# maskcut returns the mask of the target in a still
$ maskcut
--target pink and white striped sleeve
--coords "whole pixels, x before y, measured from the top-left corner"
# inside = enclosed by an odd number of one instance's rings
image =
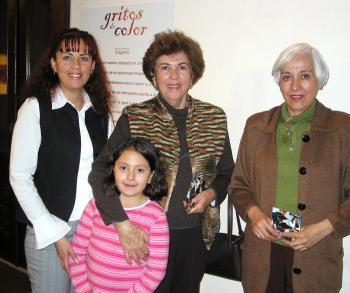
[[[165,214],[163,213],[152,226],[149,233],[149,255],[145,271],[138,282],[127,292],[130,293],[151,293],[155,291],[155,290],[163,279],[165,275],[167,264],[168,259],[169,243],[169,230],[167,220]]]
[[[75,233],[72,242],[72,247],[75,252],[78,259],[78,263],[76,263],[69,257],[69,264],[71,272],[70,277],[74,288],[76,293],[85,293],[92,292],[87,276],[86,259],[87,251],[91,234],[92,229],[94,222],[94,216],[96,212],[96,208],[94,204],[93,200],[91,200],[86,207],[80,219]]]

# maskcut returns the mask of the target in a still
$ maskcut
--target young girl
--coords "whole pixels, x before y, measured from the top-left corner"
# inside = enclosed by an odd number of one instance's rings
[[[148,259],[140,264],[127,264],[119,238],[113,225],[105,225],[96,207],[94,199],[89,202],[80,220],[72,242],[73,247],[78,259],[78,263],[70,259],[71,277],[76,293],[85,292],[140,292],[145,293],[154,291],[162,280],[165,274],[167,264],[169,241],[169,234],[167,221],[163,209],[156,201],[166,194],[166,185],[165,178],[160,169],[159,154],[149,141],[142,139],[130,139],[116,150],[109,160],[110,168],[110,175],[106,182],[108,188],[115,188],[117,193],[130,221],[135,225],[145,230],[149,237],[149,254]]]

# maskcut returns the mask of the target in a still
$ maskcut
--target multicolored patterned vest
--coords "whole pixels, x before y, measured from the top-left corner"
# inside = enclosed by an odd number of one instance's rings
[[[206,187],[210,186],[216,174],[216,167],[223,152],[227,129],[226,116],[222,109],[207,103],[189,97],[186,102],[186,106],[188,113],[186,120],[186,135],[192,169],[192,174],[198,172],[203,175],[206,183]],[[168,194],[163,198],[161,203],[165,209],[167,209],[175,182],[180,157],[180,153],[178,133],[176,125],[171,115],[160,101],[158,96],[153,99],[126,107],[122,112],[128,116],[130,128],[131,137],[141,137],[149,140],[161,151],[161,159],[166,175],[168,186]],[[220,226],[220,220],[219,207],[209,207],[204,214],[202,224],[204,241],[208,249],[209,249]]]

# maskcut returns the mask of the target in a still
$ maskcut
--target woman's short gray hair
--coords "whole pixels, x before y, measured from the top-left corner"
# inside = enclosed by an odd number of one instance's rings
[[[317,49],[306,43],[298,43],[292,45],[288,47],[283,51],[279,55],[273,66],[272,73],[277,84],[279,84],[281,72],[282,68],[293,59],[295,55],[300,54],[310,54],[313,62],[316,78],[318,83],[319,89],[323,88],[327,83],[329,75],[329,69],[322,56]]]

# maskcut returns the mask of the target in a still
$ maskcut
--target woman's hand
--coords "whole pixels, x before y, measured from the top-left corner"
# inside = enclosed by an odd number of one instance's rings
[[[148,236],[145,231],[130,223],[127,219],[126,221],[115,223],[113,224],[118,232],[120,240],[125,256],[125,258],[128,264],[132,264],[132,260],[133,261],[138,264],[141,264],[141,260],[147,260],[149,251],[147,246],[148,244]]]
[[[184,206],[186,210],[187,214],[200,213],[204,213],[210,204],[215,198],[215,191],[210,188],[206,190],[199,193],[193,198],[189,201],[188,202],[184,201]]]
[[[333,232],[333,227],[331,223],[328,219],[324,219],[323,221],[303,227],[299,232],[287,232],[281,233],[281,237],[287,237],[292,239],[291,241],[283,239],[284,244],[295,250],[299,251],[303,251],[307,249],[312,247],[331,233]]]
[[[77,263],[78,261],[77,257],[73,249],[69,240],[65,237],[64,237],[54,243],[58,257],[60,258],[62,268],[66,271],[69,276],[70,272],[70,268],[69,270],[68,260],[69,256]]]
[[[266,215],[257,205],[250,207],[247,212],[247,215],[251,222],[253,233],[259,238],[265,240],[273,241],[279,239],[280,237],[278,233],[276,232],[272,226],[272,220],[266,216]]]

